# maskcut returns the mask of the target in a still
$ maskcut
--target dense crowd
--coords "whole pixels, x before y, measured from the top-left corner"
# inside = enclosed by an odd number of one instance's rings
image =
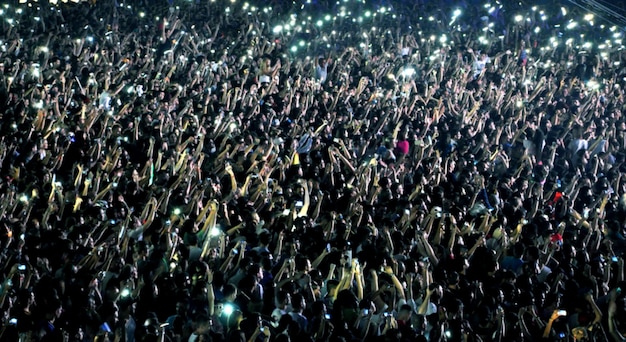
[[[626,341],[624,254],[626,247],[626,118],[623,114],[626,79],[620,29],[609,29],[610,23],[574,22],[570,8],[539,8],[526,4],[445,3],[422,1],[275,2],[252,4],[235,1],[95,1],[77,4],[1,6],[0,40],[0,213],[1,341],[24,341]]]

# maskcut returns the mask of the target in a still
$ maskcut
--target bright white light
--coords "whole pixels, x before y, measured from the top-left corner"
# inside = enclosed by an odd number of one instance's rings
[[[223,307],[223,312],[226,316],[230,316],[234,311],[234,308],[232,304],[225,304]]]
[[[584,16],[584,20],[588,21],[592,21],[594,19],[594,15],[592,14],[587,14]]]
[[[566,26],[567,29],[571,29],[575,28],[578,24],[577,22],[573,21],[571,22],[569,22]]]
[[[600,84],[596,81],[595,80],[591,80],[587,82],[587,86],[591,89],[596,90],[600,88]]]
[[[282,32],[283,28],[283,26],[282,25],[278,25],[273,28],[273,32],[274,34],[278,34]]]
[[[415,69],[411,67],[406,67],[408,68],[404,68],[401,73],[401,76],[406,78],[408,77],[412,77],[415,73]]]
[[[212,237],[216,237],[220,235],[221,234],[221,230],[219,228],[215,227],[213,227],[210,232],[210,234]]]
[[[514,17],[514,21],[517,22],[521,22],[523,20],[523,16],[521,15],[517,15]]]

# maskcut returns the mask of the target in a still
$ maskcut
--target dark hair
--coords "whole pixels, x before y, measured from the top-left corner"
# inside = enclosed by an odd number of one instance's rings
[[[237,292],[237,286],[236,288],[234,284],[228,283],[224,285],[223,290],[223,294],[224,298],[226,298],[233,295]]]

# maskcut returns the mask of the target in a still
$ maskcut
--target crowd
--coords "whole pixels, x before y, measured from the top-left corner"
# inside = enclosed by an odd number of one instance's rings
[[[431,1],[266,2],[254,5],[237,1],[142,1],[100,0],[86,3],[2,5],[1,10],[0,85],[0,266],[1,341],[626,341],[624,259],[626,248],[626,118],[623,114],[626,82],[619,28],[609,30],[609,24],[573,21],[569,8],[536,8],[529,4],[482,4],[465,0],[453,14]],[[525,9],[528,18],[512,16]]]

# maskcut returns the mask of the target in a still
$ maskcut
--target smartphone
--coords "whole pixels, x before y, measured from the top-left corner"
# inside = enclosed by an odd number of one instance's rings
[[[369,315],[369,309],[363,309],[363,315],[365,316]]]
[[[302,208],[303,206],[303,201],[298,201],[295,203],[295,207],[298,208]]]
[[[565,310],[558,310],[557,314],[560,316],[565,316],[567,315],[567,311]]]
[[[325,314],[325,318],[328,320],[332,319],[331,318],[330,314]]]
[[[20,271],[24,271],[26,270],[26,266],[25,264],[22,264],[18,265],[18,270]]]
[[[326,247],[326,251],[329,252],[331,251],[331,247],[330,243],[327,243]]]
[[[108,323],[104,322],[106,323],[103,323],[100,327],[101,331],[103,331],[109,333],[111,332],[111,330],[108,324]]]
[[[260,332],[264,332],[265,331],[265,327],[261,326],[259,329]]]
[[[618,258],[617,256],[613,256],[611,259],[612,262],[616,263],[618,262]]]
[[[18,318],[12,318],[9,320],[9,324],[12,325],[17,325],[18,320],[16,319]]]

